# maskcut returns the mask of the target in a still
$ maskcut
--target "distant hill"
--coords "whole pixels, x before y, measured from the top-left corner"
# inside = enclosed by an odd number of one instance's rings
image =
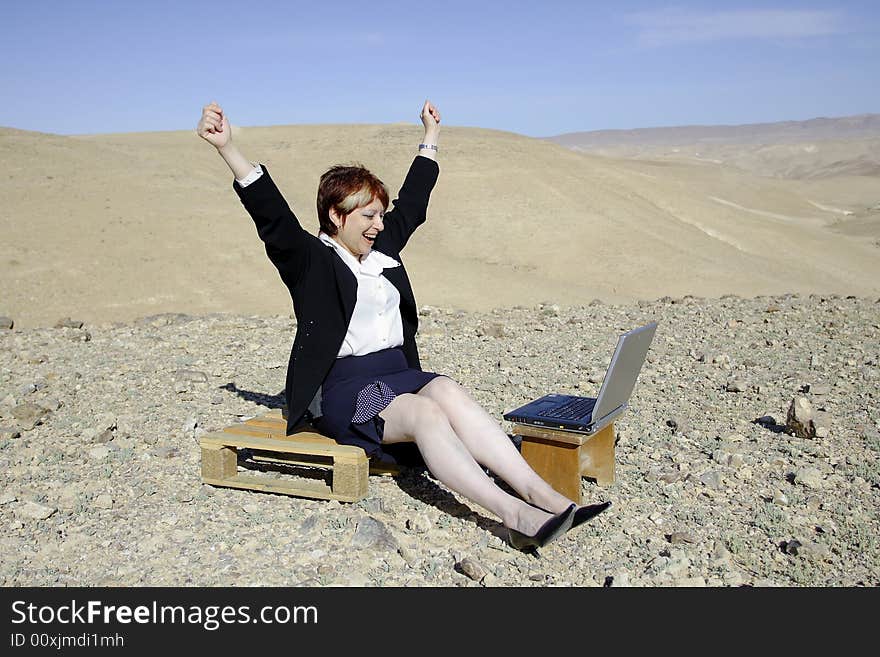
[[[835,118],[817,118],[809,120],[737,125],[660,127],[625,130],[606,130],[566,133],[545,139],[574,150],[613,157],[685,160],[728,165],[759,175],[796,179],[813,179],[840,176],[880,176],[880,114],[864,114],[854,116]]]
[[[880,138],[880,114],[863,114],[836,118],[818,118],[802,121],[792,121],[735,125],[702,125],[642,128],[623,130],[604,130],[564,133],[545,139],[564,146],[587,150],[631,145],[635,147],[664,146],[701,143],[722,144],[763,144],[794,143],[818,140],[843,140]]]
[[[562,304],[584,304],[595,298],[616,302],[691,294],[702,296],[773,294],[793,291],[877,295],[880,291],[880,189],[874,176],[848,175],[805,181],[757,177],[728,165],[695,160],[626,159],[572,151],[552,142],[494,130],[450,127],[441,133],[440,178],[432,197],[428,220],[408,244],[404,256],[419,303],[474,310],[551,301]],[[7,129],[0,131],[0,227],[0,315],[13,316],[18,326],[51,324],[65,315],[86,321],[125,320],[161,312],[287,314],[291,303],[231,185],[232,176],[215,151],[189,131],[67,137]],[[244,156],[264,163],[308,231],[316,233],[315,196],[319,176],[333,163],[360,161],[375,171],[396,195],[421,136],[420,125],[309,125],[233,128]]]

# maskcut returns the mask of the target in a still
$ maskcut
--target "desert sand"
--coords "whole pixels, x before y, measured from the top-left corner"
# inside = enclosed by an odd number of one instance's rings
[[[880,293],[880,182],[875,171],[842,167],[840,175],[793,179],[759,175],[738,165],[684,158],[611,157],[576,151],[548,141],[487,129],[446,127],[441,137],[440,178],[432,196],[428,220],[404,253],[419,303],[476,311],[548,301],[581,305],[595,298],[615,303],[688,294],[711,297],[727,294],[833,293],[872,296]],[[69,137],[5,129],[0,131],[0,160],[3,164],[0,257],[0,315],[11,316],[19,327],[48,326],[67,315],[89,322],[124,321],[160,312],[272,314],[290,312],[290,301],[231,185],[231,175],[213,149],[190,131]],[[359,161],[374,170],[396,194],[421,134],[418,126],[395,125],[235,127],[235,138],[246,156],[266,164],[304,226],[316,233],[315,194],[319,175],[333,163]],[[787,156],[788,168],[828,167],[795,148]],[[752,156],[753,143],[740,146],[740,161]]]

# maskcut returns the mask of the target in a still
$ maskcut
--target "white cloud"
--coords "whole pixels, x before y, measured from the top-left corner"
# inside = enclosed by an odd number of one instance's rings
[[[815,10],[769,9],[718,11],[693,11],[676,8],[668,8],[663,10],[634,13],[626,16],[626,20],[638,28],[638,40],[642,45],[655,46],[734,39],[798,39],[840,33],[845,31],[843,18],[838,12]]]

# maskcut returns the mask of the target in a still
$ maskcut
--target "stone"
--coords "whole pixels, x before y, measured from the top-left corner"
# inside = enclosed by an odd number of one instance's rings
[[[792,539],[784,544],[783,550],[787,554],[804,558],[810,561],[825,561],[830,559],[831,553],[827,546],[816,542],[804,539]]]
[[[153,455],[159,458],[172,458],[178,455],[178,451],[175,446],[159,446],[153,449],[152,452]]]
[[[114,504],[114,500],[112,496],[108,494],[101,494],[96,497],[93,502],[95,507],[101,509],[111,509]]]
[[[83,327],[84,323],[78,320],[74,320],[68,317],[59,319],[55,324],[53,328],[67,328],[80,329]]]
[[[668,539],[671,544],[693,544],[699,542],[699,539],[692,533],[688,531],[675,531],[670,534]]]
[[[787,414],[786,426],[789,432],[796,436],[803,438],[812,438],[816,436],[815,415],[810,402],[804,397],[795,397],[791,402]]]
[[[699,476],[699,481],[708,487],[714,490],[718,490],[722,487],[721,475],[716,471],[708,471]]]
[[[630,577],[628,573],[624,571],[618,571],[609,577],[610,581],[609,586],[612,587],[630,587]]]
[[[12,410],[13,417],[21,423],[23,428],[31,429],[42,421],[48,413],[45,409],[38,405],[33,403],[25,403],[16,405]]]
[[[475,559],[468,556],[461,560],[458,565],[461,571],[471,579],[479,583],[487,574],[487,570]]]
[[[0,440],[8,440],[15,439],[20,437],[20,432],[17,428],[8,426],[0,426]]]
[[[397,542],[384,524],[379,520],[370,516],[363,516],[358,522],[356,529],[350,541],[350,546],[357,549],[389,549],[397,552]]]
[[[174,374],[174,379],[178,381],[184,381],[192,383],[204,383],[208,381],[208,377],[206,373],[201,371],[186,369],[179,369]]]
[[[15,516],[22,519],[37,520],[44,520],[56,513],[57,509],[52,507],[46,506],[32,501],[28,501],[14,509]]]
[[[727,383],[726,387],[726,391],[731,392],[744,392],[746,389],[746,384],[738,379],[734,378]]]
[[[14,322],[12,318],[5,316],[0,316],[0,330],[10,330],[14,328]]]
[[[50,397],[39,402],[40,406],[48,411],[57,411],[63,404],[63,402],[54,397]]]
[[[101,460],[105,459],[109,455],[111,451],[108,447],[104,446],[100,446],[92,448],[88,451],[89,457],[94,460]]]
[[[407,529],[416,533],[425,533],[434,528],[434,522],[425,514],[419,514],[411,518],[407,519],[406,524]]]
[[[824,478],[822,474],[818,469],[810,467],[806,467],[795,471],[794,482],[811,489],[818,489],[823,486]]]
[[[17,501],[17,497],[14,494],[7,492],[0,494],[0,506],[8,504]]]

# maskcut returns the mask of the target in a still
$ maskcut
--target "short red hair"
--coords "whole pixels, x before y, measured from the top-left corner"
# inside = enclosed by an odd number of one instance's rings
[[[341,216],[346,216],[358,208],[363,207],[378,198],[386,210],[389,204],[389,194],[383,182],[362,165],[335,165],[325,172],[320,178],[317,197],[317,211],[321,231],[331,236],[337,234],[337,228],[330,216],[331,209]]]

